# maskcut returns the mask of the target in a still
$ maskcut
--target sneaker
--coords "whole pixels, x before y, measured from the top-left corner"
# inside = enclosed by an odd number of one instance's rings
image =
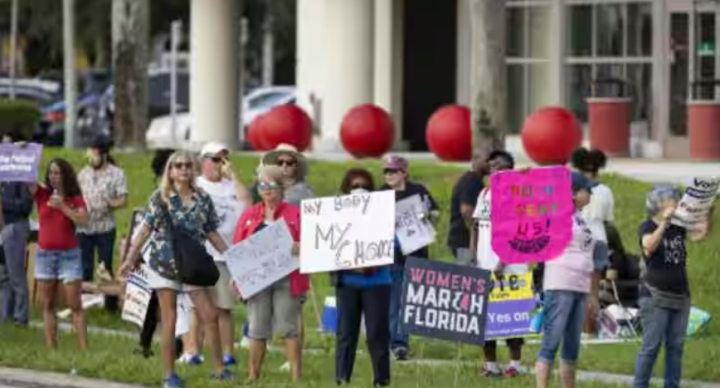
[[[517,368],[513,366],[509,366],[505,371],[504,374],[506,377],[510,377],[510,378],[519,376],[523,374],[524,372],[520,369],[522,368]]]
[[[493,370],[486,368],[488,367],[483,366],[481,373],[482,377],[502,377],[503,375],[502,371],[498,370]]]
[[[174,373],[167,378],[163,380],[163,388],[182,388],[183,386],[183,381]]]
[[[237,364],[236,360],[232,354],[228,354],[223,357],[223,363],[225,367],[233,366],[237,365]]]
[[[185,364],[193,366],[197,366],[202,364],[204,360],[203,356],[194,354],[185,354],[180,358],[179,362]]]
[[[150,348],[136,348],[133,353],[136,355],[141,356],[144,358],[151,358],[154,354]]]
[[[234,377],[232,373],[231,372],[227,370],[222,370],[224,371],[220,374],[213,373],[210,378],[214,380],[229,380],[233,378]]]
[[[408,354],[408,350],[405,348],[400,347],[393,350],[392,351],[392,352],[394,356],[397,361],[404,361],[408,360],[409,356]]]
[[[291,368],[290,369],[290,365],[289,361],[287,361],[280,367],[280,371],[287,372],[289,372]]]

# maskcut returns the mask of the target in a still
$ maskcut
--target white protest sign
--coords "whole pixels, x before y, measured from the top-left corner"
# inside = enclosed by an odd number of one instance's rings
[[[126,321],[133,323],[143,328],[143,326],[147,313],[152,291],[149,286],[147,273],[145,270],[145,266],[141,266],[138,270],[131,272],[127,278],[124,303],[121,318]]]
[[[313,273],[380,266],[392,264],[394,260],[395,215],[395,191],[382,191],[378,192],[353,194],[344,196],[310,199],[302,201],[300,257],[300,269],[302,273]]]
[[[231,247],[224,255],[227,261],[228,268],[237,287],[243,298],[248,299],[299,268],[299,260],[291,255],[293,240],[285,221],[281,219],[245,240]]]
[[[694,229],[697,223],[705,221],[715,201],[716,196],[720,187],[720,178],[694,178],[691,183],[686,189],[684,194],[671,220],[671,224],[683,227],[687,229]]]
[[[429,245],[434,242],[436,233],[433,227],[427,219],[428,210],[418,194],[396,202],[396,214],[395,223],[396,235],[399,241],[403,254],[407,255]]]
[[[190,315],[192,311],[192,303],[188,294],[184,293],[178,293],[176,301],[176,314],[175,337],[179,337],[189,332],[190,330]]]

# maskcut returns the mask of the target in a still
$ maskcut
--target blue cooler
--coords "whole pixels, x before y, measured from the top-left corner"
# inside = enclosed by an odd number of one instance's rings
[[[329,296],[325,298],[323,313],[321,321],[321,331],[325,332],[329,332],[336,333],[338,324],[338,314],[336,302],[336,298]]]

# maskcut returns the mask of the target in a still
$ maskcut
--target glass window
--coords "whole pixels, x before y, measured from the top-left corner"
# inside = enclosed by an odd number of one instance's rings
[[[597,24],[595,29],[597,49],[596,56],[624,56],[623,40],[625,23],[623,9],[627,5],[623,4],[597,4],[595,17]]]
[[[593,22],[593,6],[589,4],[584,5],[575,5],[569,6],[568,12],[566,12],[567,24],[566,39],[567,51],[569,56],[582,57],[592,56]]]
[[[544,63],[536,63],[528,65],[528,83],[527,106],[526,113],[528,114],[547,104],[548,98],[548,93],[552,91],[551,80],[548,73],[549,69],[548,65]]]
[[[652,30],[653,28],[652,3],[631,3],[627,5],[627,38],[626,47],[628,56],[652,56]]]
[[[509,125],[508,130],[511,133],[520,133],[526,114],[524,106],[525,92],[525,65],[521,64],[512,64],[507,66],[507,83],[508,91],[507,98],[508,120]]]
[[[651,119],[652,95],[652,64],[629,64],[626,69],[627,73],[627,78],[631,88],[632,105],[631,108],[631,121],[643,121]]]
[[[566,96],[567,106],[575,115],[579,121],[586,122],[588,117],[587,112],[587,104],[586,100],[589,95],[592,84],[592,65],[571,65],[567,66],[566,81]]]
[[[524,23],[524,15],[525,7],[508,7],[506,14],[507,19],[506,52],[507,57],[524,57],[524,38],[525,34]]]
[[[527,18],[528,16],[528,30],[527,40],[529,43],[528,52],[529,50],[528,56],[532,58],[547,58],[549,55],[551,39],[548,39],[550,31],[551,16],[548,6],[534,6],[532,7],[528,7]]]

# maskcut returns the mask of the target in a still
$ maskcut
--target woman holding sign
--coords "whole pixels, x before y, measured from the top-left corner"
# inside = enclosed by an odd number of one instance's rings
[[[641,285],[639,302],[643,336],[643,343],[635,365],[634,388],[648,388],[654,365],[661,347],[665,343],[665,388],[673,388],[680,387],[683,350],[691,304],[686,263],[687,253],[685,242],[686,237],[695,242],[702,239],[708,234],[711,211],[706,220],[702,220],[691,230],[672,224],[671,219],[677,207],[681,196],[676,187],[668,185],[655,186],[647,195],[646,206],[648,217],[640,226],[639,231],[644,267],[643,281]]]
[[[219,222],[211,197],[196,186],[197,162],[193,155],[179,150],[171,155],[166,165],[160,186],[151,196],[140,232],[133,240],[129,254],[121,269],[121,273],[127,274],[130,269],[135,268],[140,264],[141,253],[149,255],[147,270],[150,287],[156,290],[160,306],[162,327],[162,354],[165,388],[180,388],[183,383],[175,372],[175,355],[174,351],[178,293],[182,291],[188,292],[202,322],[214,362],[214,379],[228,379],[232,377],[223,364],[217,310],[208,286],[184,284],[181,278],[181,268],[178,263],[178,257],[187,258],[173,248],[182,242],[174,236],[188,237],[184,242],[186,249],[192,249],[196,263],[206,258],[208,265],[214,265],[211,255],[203,258],[199,252],[206,253],[204,245],[208,240],[218,252],[227,252],[228,246],[217,231]],[[194,273],[203,272],[195,268]],[[192,266],[192,262],[182,264]]]
[[[536,380],[537,388],[547,388],[558,349],[562,342],[560,369],[561,385],[565,388],[575,387],[575,367],[579,355],[581,338],[586,309],[586,300],[591,290],[592,279],[595,273],[602,270],[607,262],[607,258],[596,254],[596,242],[580,211],[590,202],[591,182],[580,173],[572,172],[572,191],[575,210],[573,215],[572,238],[569,244],[560,256],[544,264],[543,286],[545,318],[543,332],[543,338],[536,365]]]
[[[300,336],[301,331],[299,318],[302,308],[301,300],[309,288],[309,278],[298,270],[247,300],[247,312],[249,324],[248,334],[250,338],[248,379],[255,380],[259,378],[266,350],[266,343],[277,333],[285,339],[286,353],[290,367],[292,379],[297,382],[301,376],[301,366],[302,346]],[[279,166],[267,165],[258,169],[258,191],[263,200],[244,212],[238,222],[233,241],[235,245],[280,219],[284,220],[294,240],[293,255],[298,255],[300,234],[300,210],[298,206],[286,203],[283,199],[283,171]]]
[[[39,226],[38,241],[39,248],[36,255],[35,278],[38,282],[40,299],[42,304],[46,343],[51,349],[57,346],[56,329],[56,306],[57,294],[61,283],[66,303],[71,310],[73,326],[78,336],[79,346],[83,352],[87,348],[85,316],[81,301],[82,263],[78,240],[75,233],[76,227],[87,224],[88,215],[82,193],[74,171],[70,163],[63,159],[54,159],[48,164],[44,183],[31,185],[30,189],[35,199],[37,206]]]

